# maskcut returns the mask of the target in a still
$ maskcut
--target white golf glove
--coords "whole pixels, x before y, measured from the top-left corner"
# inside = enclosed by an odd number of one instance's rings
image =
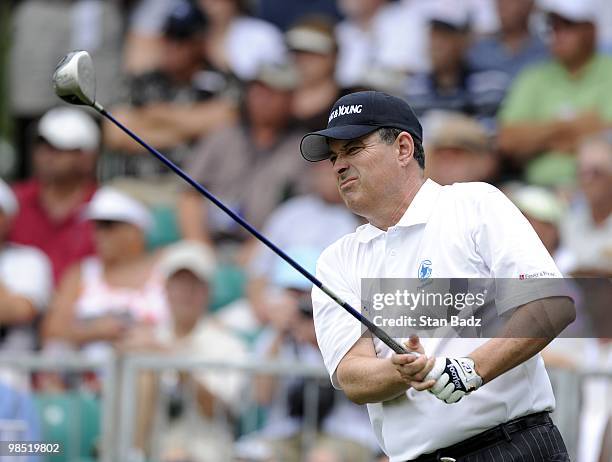
[[[428,390],[439,399],[449,404],[457,402],[464,396],[477,389],[481,386],[483,382],[481,377],[476,373],[473,360],[465,357],[459,358],[454,358],[438,357],[436,360],[433,368],[426,378],[436,380],[434,386]]]

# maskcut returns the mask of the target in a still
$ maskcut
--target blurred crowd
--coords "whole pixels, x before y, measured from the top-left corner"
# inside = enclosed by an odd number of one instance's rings
[[[309,164],[299,156],[299,142],[306,132],[326,127],[330,107],[339,96],[361,89],[381,90],[407,99],[425,125],[425,175],[442,184],[479,180],[499,186],[525,215],[565,275],[611,277],[612,266],[612,3],[605,0],[62,0],[12,0],[10,10],[10,43],[8,67],[11,138],[0,142],[0,155],[14,158],[0,162],[0,264],[0,354],[34,351],[53,357],[77,350],[93,358],[133,352],[150,352],[214,360],[277,359],[321,366],[314,333],[308,282],[108,121],[98,119],[93,111],[60,104],[51,89],[50,77],[59,58],[73,49],[88,49],[95,62],[98,99],[119,119],[311,271],[322,249],[361,224],[342,204],[328,163]],[[263,377],[249,383],[238,375],[205,373],[168,374],[158,377],[144,375],[139,382],[139,418],[135,439],[135,460],[146,459],[155,420],[150,403],[162,394],[168,398],[168,426],[158,443],[165,462],[237,460],[299,461],[304,409],[303,380]],[[379,454],[364,408],[350,404],[342,394],[321,384],[316,441],[306,459],[310,462],[373,461]],[[243,410],[235,406],[246,389],[266,415],[257,433],[235,432]],[[69,377],[39,373],[29,385],[39,390],[67,390]],[[602,339],[580,346],[600,356],[612,368],[612,348]],[[579,461],[597,461],[603,450],[589,445]],[[91,377],[86,385],[95,391],[101,378]],[[607,413],[601,419],[601,435],[610,421]]]

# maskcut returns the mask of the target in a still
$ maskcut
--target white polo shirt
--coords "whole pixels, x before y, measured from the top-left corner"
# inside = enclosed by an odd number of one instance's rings
[[[421,261],[430,260],[431,278],[499,278],[562,277],[552,259],[531,226],[516,207],[496,187],[483,183],[459,183],[449,186],[441,186],[427,179],[399,222],[385,232],[369,224],[361,226],[353,233],[343,237],[325,250],[320,257],[317,266],[317,277],[334,292],[358,310],[361,305],[361,278],[418,278]],[[389,402],[368,404],[370,419],[379,442],[392,462],[406,461],[464,440],[503,422],[535,412],[553,409],[555,404],[551,386],[542,358],[538,355],[492,381],[458,403],[449,406],[428,393],[409,389],[404,396]],[[339,362],[361,336],[361,324],[316,287],[313,291],[314,319],[318,343],[334,385],[339,387],[335,372]],[[444,339],[422,338],[421,342],[429,356],[466,356],[488,339]],[[521,291],[521,295],[513,294],[513,307],[542,297]],[[378,357],[389,357],[393,352],[378,339],[373,338]]]

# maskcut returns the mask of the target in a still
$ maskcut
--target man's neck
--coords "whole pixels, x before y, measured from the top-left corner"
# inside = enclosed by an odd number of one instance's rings
[[[590,204],[591,215],[592,219],[596,226],[602,225],[605,222],[612,212],[612,198],[605,198],[602,200],[597,201]]]
[[[269,149],[275,145],[278,140],[280,136],[280,129],[276,126],[275,126],[269,124],[253,125],[250,130],[254,146],[258,149],[261,150]]]
[[[409,185],[403,193],[400,199],[394,203],[389,204],[384,212],[375,217],[368,219],[369,222],[374,226],[386,232],[390,227],[394,226],[399,222],[406,212],[425,181],[424,177],[419,179],[418,181],[410,181]]]
[[[525,24],[525,27],[524,27],[503,31],[502,30],[501,39],[505,47],[506,48],[511,51],[512,55],[518,53],[523,47],[525,43],[529,41],[530,37],[529,31]]]
[[[577,58],[570,62],[564,62],[563,64],[568,73],[573,77],[577,77],[587,66],[595,56],[594,51],[593,53],[585,54]]]
[[[458,66],[452,68],[442,69],[435,72],[434,78],[438,89],[445,90],[451,90],[456,88],[460,85],[462,73],[462,69]]]
[[[56,219],[61,219],[72,213],[70,212],[84,200],[86,192],[86,185],[88,183],[84,180],[69,181],[41,183],[40,196],[40,200],[50,216]]]
[[[198,323],[198,319],[186,322],[176,323],[174,327],[175,336],[178,338],[183,338],[188,336],[193,330]]]

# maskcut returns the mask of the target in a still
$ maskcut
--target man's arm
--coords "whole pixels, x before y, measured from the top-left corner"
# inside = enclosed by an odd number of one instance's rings
[[[372,340],[368,337],[361,337],[341,360],[337,368],[337,378],[343,390],[349,399],[358,404],[362,404],[392,400],[413,386],[425,388],[434,384],[427,381],[422,384],[417,383],[423,381],[428,372],[433,368],[434,358],[427,358],[421,345],[415,337],[405,344],[408,349],[421,354],[417,356],[408,354],[394,355],[390,358],[377,358]]]
[[[436,358],[435,365],[427,379],[435,380],[434,385],[428,385],[420,389],[429,389],[439,399],[449,404],[459,401],[467,394],[478,389],[483,384],[492,380],[526,361],[539,352],[575,319],[575,309],[572,301],[568,298],[559,296],[542,299],[527,303],[516,310],[495,338],[490,340],[466,357],[450,358],[442,357]]]
[[[562,136],[566,123],[559,121],[541,122],[528,121],[524,122],[517,122],[500,125],[498,140],[499,150],[509,157],[519,161],[525,161],[545,151],[554,149],[555,142],[558,142],[560,136]]]
[[[192,190],[182,191],[179,197],[177,213],[180,232],[183,239],[199,241],[209,245],[212,243],[207,224],[207,209],[208,205],[200,194]]]
[[[166,103],[154,103],[141,108],[137,108],[125,106],[112,109],[115,117],[131,128],[140,136],[149,141],[152,145],[161,150],[173,148],[181,144],[191,142],[214,131],[233,124],[238,116],[234,103],[221,99],[198,103],[188,104]],[[109,147],[131,153],[139,153],[143,151],[142,147],[125,134],[112,123],[104,120],[103,127],[105,144]]]
[[[7,288],[0,284],[0,325],[15,325],[26,324],[32,322],[36,316],[37,311],[34,305],[30,299],[24,296],[10,292]]]
[[[575,309],[572,300],[566,297],[551,297],[534,301],[519,307],[497,337],[490,340],[469,355],[474,360],[476,372],[480,375],[484,383],[488,382],[526,361],[538,353],[565,329],[575,318]]]
[[[502,123],[499,130],[498,142],[500,150],[510,157],[520,161],[525,161],[543,152],[553,150],[563,152],[573,152],[584,137],[605,129],[609,126],[596,112],[584,112],[569,120],[555,120],[543,122],[533,121],[519,121]]]

